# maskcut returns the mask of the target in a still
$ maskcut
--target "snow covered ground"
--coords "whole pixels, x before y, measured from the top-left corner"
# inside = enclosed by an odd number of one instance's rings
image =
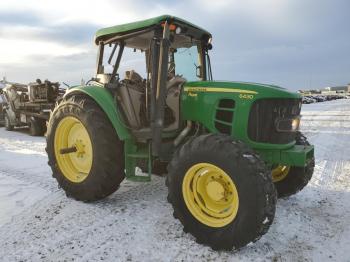
[[[7,132],[0,127],[0,261],[95,261],[99,260],[120,261],[329,261],[350,261],[350,100],[339,100],[303,106],[302,130],[316,147],[316,170],[311,182],[303,191],[292,197],[278,202],[275,220],[268,233],[257,242],[235,252],[217,252],[196,243],[190,235],[183,232],[180,223],[172,217],[172,208],[166,201],[166,191],[163,178],[155,177],[152,182],[145,184],[124,182],[119,190],[110,197],[97,203],[87,204],[68,199],[56,184],[47,165],[47,159],[44,149],[45,139],[30,137],[25,131]]]

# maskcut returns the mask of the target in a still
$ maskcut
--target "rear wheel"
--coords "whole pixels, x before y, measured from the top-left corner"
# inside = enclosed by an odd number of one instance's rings
[[[15,127],[11,124],[10,119],[7,113],[5,113],[4,117],[5,125],[5,129],[8,131],[12,131],[14,128]]]
[[[106,115],[94,101],[88,97],[79,95],[70,97],[62,101],[58,107],[53,112],[49,122],[47,134],[47,151],[51,168],[54,176],[60,185],[68,195],[78,200],[91,201],[101,199],[115,192],[124,178],[124,163],[123,144],[118,138],[114,129]]]
[[[302,190],[308,183],[312,177],[314,170],[315,162],[313,157],[305,167],[287,166],[280,165],[272,169],[272,179],[275,185],[279,198],[286,197],[293,195]],[[310,145],[306,137],[302,133],[298,132],[296,138],[296,145]]]
[[[183,225],[185,231],[196,237],[197,242],[209,245],[215,250],[222,249],[228,250],[243,247],[251,241],[255,241],[266,233],[274,218],[276,199],[276,193],[270,176],[265,167],[264,163],[251,149],[241,142],[235,140],[228,136],[220,134],[210,134],[195,138],[187,142],[174,156],[168,167],[167,185],[169,190],[168,201],[173,205],[175,217],[179,219]]]

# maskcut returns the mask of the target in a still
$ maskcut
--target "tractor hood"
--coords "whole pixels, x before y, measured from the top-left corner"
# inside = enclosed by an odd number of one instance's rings
[[[275,122],[270,119],[277,114],[271,112],[276,112],[283,115],[293,111],[294,113],[300,111],[301,103],[301,96],[297,93],[292,92],[278,86],[254,83],[240,82],[199,81],[185,83],[181,96],[181,119],[193,121],[200,123],[211,132],[219,132],[234,135],[236,138],[251,144],[252,148],[267,147],[263,142],[254,142],[248,135],[248,130],[255,130],[256,125],[249,129],[249,125],[256,124],[257,119],[263,119],[263,116],[256,113],[268,114],[265,117],[271,122],[265,122],[270,125],[267,132],[273,132]],[[291,147],[293,143],[281,143],[281,148]],[[272,136],[276,137],[280,134],[275,132]],[[260,104],[262,108],[256,106]],[[250,123],[250,119],[253,119]]]
[[[199,92],[222,93],[228,93],[252,95],[256,98],[263,98],[267,97],[272,98],[274,97],[279,98],[300,98],[299,94],[288,90],[284,88],[275,85],[261,84],[259,83],[241,82],[215,81],[197,81],[193,82],[187,82],[184,86],[184,91],[189,92]]]

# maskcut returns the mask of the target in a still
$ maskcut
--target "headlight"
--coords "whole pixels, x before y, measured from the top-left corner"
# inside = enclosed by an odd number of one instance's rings
[[[289,119],[277,119],[276,122],[276,127],[277,131],[282,132],[294,132],[298,130],[299,130],[300,120],[300,116],[297,117]]]
[[[293,119],[292,122],[292,131],[296,131],[299,130],[300,121],[300,117]]]

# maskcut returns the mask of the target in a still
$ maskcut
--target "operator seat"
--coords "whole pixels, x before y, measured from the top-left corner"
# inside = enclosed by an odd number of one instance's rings
[[[146,84],[144,79],[137,73],[133,70],[125,71],[125,78],[120,81],[120,85],[117,90],[119,98],[119,101],[123,109],[123,111],[128,121],[128,125],[132,128],[137,129],[141,128],[142,124],[140,117],[140,112],[142,100],[141,98],[145,92],[145,88]]]
[[[180,118],[179,106],[180,102],[180,94],[182,86],[186,81],[186,79],[182,77],[177,75],[170,79],[167,83],[167,87],[166,104],[171,110],[175,119],[174,120],[170,125],[164,128],[165,131],[170,131],[175,130],[179,128]]]

